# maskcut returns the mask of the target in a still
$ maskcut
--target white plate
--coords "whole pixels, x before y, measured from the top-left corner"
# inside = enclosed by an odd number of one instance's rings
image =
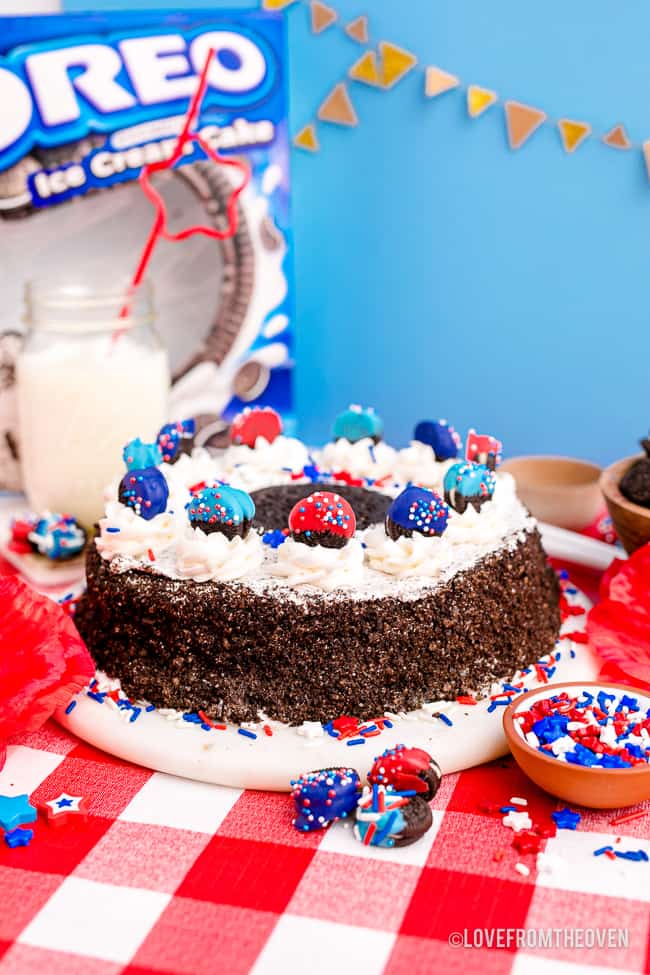
[[[237,726],[229,725],[226,730],[204,729],[185,720],[179,712],[144,711],[144,707],[132,722],[133,711],[119,708],[109,697],[101,703],[82,692],[70,714],[60,710],[55,717],[65,728],[91,744],[111,754],[149,768],[197,780],[241,788],[287,791],[291,780],[302,772],[330,766],[351,765],[364,777],[377,754],[399,742],[423,748],[435,757],[445,774],[481,764],[508,752],[502,728],[503,705],[488,711],[488,700],[469,707],[453,702],[439,702],[391,720],[393,727],[352,746],[325,733],[307,738],[304,728],[295,728],[272,721],[266,722],[274,734],[267,736],[262,725],[246,726],[257,738],[243,736]],[[551,682],[595,680],[601,665],[585,645],[561,637],[558,647],[560,658]],[[562,627],[564,634],[584,630],[587,613],[567,618]],[[568,603],[590,609],[590,602],[581,592],[565,593]],[[523,678],[525,691],[541,684],[531,667],[531,673]],[[432,715],[434,711],[445,714],[451,725]]]

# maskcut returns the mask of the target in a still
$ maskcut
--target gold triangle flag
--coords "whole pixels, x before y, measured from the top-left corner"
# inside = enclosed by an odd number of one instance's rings
[[[319,0],[312,0],[310,7],[311,11],[311,29],[314,34],[318,34],[322,32],[336,21],[338,15],[336,11]]]
[[[435,97],[459,86],[460,82],[457,77],[435,66],[426,67],[425,84],[425,93],[427,97]]]
[[[294,136],[293,144],[297,147],[310,152],[318,152],[320,147],[316,133],[316,129],[314,124],[310,123]]]
[[[379,46],[382,68],[382,86],[386,89],[390,88],[403,78],[417,63],[417,57],[408,51],[385,41],[380,41]]]
[[[591,132],[591,127],[588,123],[564,119],[558,121],[558,126],[564,149],[568,153],[573,153]]]
[[[318,118],[324,121],[347,126],[357,126],[358,118],[347,91],[345,83],[341,82],[334,88],[318,108]]]
[[[547,118],[546,113],[539,109],[510,100],[505,103],[506,122],[510,149],[517,150]]]
[[[263,9],[274,11],[279,11],[298,1],[296,0],[263,0]]]
[[[345,32],[353,39],[362,44],[367,44],[369,36],[368,29],[368,20],[367,16],[363,15],[358,17],[346,25]]]
[[[348,73],[350,78],[357,81],[376,86],[380,85],[380,80],[379,69],[376,55],[374,51],[370,50],[362,55],[351,67]]]
[[[631,144],[624,127],[622,124],[618,124],[611,129],[603,138],[602,141],[608,146],[620,149],[626,150],[631,148]]]
[[[469,85],[467,92],[467,106],[470,117],[474,118],[480,115],[496,102],[498,97],[496,93],[487,89],[474,85]]]

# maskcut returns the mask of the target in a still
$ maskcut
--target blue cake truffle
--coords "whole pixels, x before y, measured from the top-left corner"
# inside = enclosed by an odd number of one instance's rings
[[[148,467],[141,469],[129,469],[119,485],[119,501],[126,506],[132,508],[135,513],[146,520],[151,520],[157,515],[166,511],[169,494],[168,485],[162,473],[155,467]]]
[[[187,506],[190,524],[207,534],[218,532],[229,538],[237,536],[246,537],[255,514],[255,505],[251,497],[245,491],[237,489],[225,484],[219,483],[204,487],[195,493]]]
[[[429,446],[433,449],[436,460],[440,462],[457,457],[462,444],[460,437],[453,427],[444,418],[437,421],[424,420],[417,423],[414,433],[414,440]]]
[[[333,433],[334,440],[345,439],[353,443],[365,438],[371,439],[374,443],[378,443],[383,437],[383,423],[381,419],[372,408],[363,408],[357,405],[351,405],[348,409],[340,413],[335,419]]]
[[[386,534],[395,541],[400,537],[411,537],[414,532],[428,537],[441,536],[446,529],[449,516],[448,507],[436,493],[424,487],[410,486],[400,493],[390,506],[385,519]]]
[[[157,444],[160,450],[163,462],[173,464],[184,454],[191,455],[194,444],[195,430],[195,420],[191,418],[185,420],[164,425],[158,433]]]
[[[470,503],[478,513],[484,503],[492,499],[496,485],[496,477],[493,471],[484,465],[471,462],[460,462],[451,466],[444,477],[444,495],[446,503],[462,515]]]
[[[296,780],[291,780],[292,796],[296,810],[296,817],[293,821],[294,828],[304,832],[326,828],[329,824],[352,814],[356,808],[361,788],[360,777],[354,769],[343,767],[339,768],[328,768],[305,773]]]

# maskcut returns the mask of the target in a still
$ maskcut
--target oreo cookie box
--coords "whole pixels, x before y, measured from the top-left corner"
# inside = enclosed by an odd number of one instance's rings
[[[283,18],[258,11],[211,12],[203,10],[177,13],[142,11],[0,18],[0,340],[0,488],[15,489],[20,483],[13,365],[21,343],[24,289],[29,279],[85,277],[130,281],[155,214],[137,181],[143,164],[170,158],[208,52],[215,52],[196,128],[213,149],[248,163],[252,180],[238,201],[238,230],[232,238],[220,241],[196,234],[178,243],[158,242],[147,276],[154,287],[157,330],[167,346],[174,379],[170,418],[196,417],[199,443],[218,444],[227,434],[228,420],[246,404],[262,403],[278,410],[292,429],[291,371],[293,350],[291,301],[286,61]],[[176,167],[156,174],[154,185],[165,201],[172,233],[193,225],[227,226],[226,207],[239,170],[215,164],[193,143]]]

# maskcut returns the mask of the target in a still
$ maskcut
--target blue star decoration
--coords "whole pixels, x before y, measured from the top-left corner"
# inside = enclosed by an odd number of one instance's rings
[[[29,802],[29,796],[26,794],[11,797],[0,795],[0,826],[6,831],[11,831],[20,825],[36,821],[38,813],[36,809]]]
[[[10,848],[25,847],[31,842],[34,836],[34,830],[27,828],[16,828],[5,833],[4,838],[5,842]]]
[[[56,806],[59,808],[69,807],[73,805],[73,798],[64,797],[56,800]]]
[[[552,813],[552,817],[558,829],[568,829],[575,830],[581,818],[580,814],[565,807],[564,809],[556,811]]]

